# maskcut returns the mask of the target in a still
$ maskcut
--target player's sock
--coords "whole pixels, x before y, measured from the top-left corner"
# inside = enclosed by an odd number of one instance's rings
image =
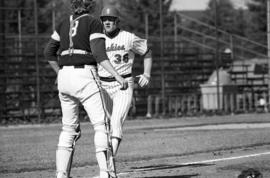
[[[57,174],[57,178],[64,178],[68,177],[68,173],[70,172],[70,166],[73,154],[72,153],[72,149],[68,149],[58,148],[56,152],[56,162]]]
[[[108,167],[109,175],[113,178],[117,177],[115,167],[115,159],[112,155],[109,159],[108,157],[109,161],[108,159]]]
[[[118,149],[120,145],[121,139],[119,138],[113,137],[112,140],[113,154],[113,156],[117,156],[116,155],[118,151]]]
[[[107,163],[106,156],[105,152],[97,152],[96,155],[97,160],[100,170],[100,178],[109,178],[107,166]]]

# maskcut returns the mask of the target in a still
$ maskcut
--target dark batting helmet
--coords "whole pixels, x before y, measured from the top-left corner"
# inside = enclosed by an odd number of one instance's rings
[[[92,11],[94,11],[96,4],[95,0],[71,0],[71,8],[74,14],[80,14],[85,12],[90,13]]]
[[[105,6],[102,10],[100,17],[102,19],[104,17],[113,17],[118,20],[119,20],[119,14],[117,9],[115,8],[117,7],[111,6]]]

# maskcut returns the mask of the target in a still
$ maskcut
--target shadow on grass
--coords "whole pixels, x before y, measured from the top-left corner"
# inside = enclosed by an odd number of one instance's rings
[[[162,165],[155,165],[147,166],[137,167],[133,167],[129,168],[132,169],[134,171],[151,171],[155,170],[170,169],[174,169],[184,167],[202,167],[214,165],[215,164],[194,164],[180,165],[182,164],[178,165],[170,165],[164,164]]]
[[[169,176],[162,176],[148,177],[142,177],[145,178],[187,178],[196,177],[200,174],[195,174],[191,175],[183,175]]]
[[[159,165],[142,166],[140,167],[131,167],[129,172],[140,172],[151,171],[160,170],[171,169],[175,169],[185,167],[202,167],[214,165],[215,164],[191,164],[183,165],[179,164],[179,165],[172,164],[172,165],[165,164],[161,164]],[[192,174],[190,175],[184,175],[162,176],[158,176],[142,177],[145,178],[189,178],[198,176],[200,174]]]

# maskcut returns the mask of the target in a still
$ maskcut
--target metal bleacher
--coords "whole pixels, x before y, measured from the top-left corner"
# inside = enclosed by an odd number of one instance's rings
[[[178,102],[178,109],[174,108],[174,112],[177,113],[177,110],[186,110],[180,107],[186,107],[190,106],[190,111],[193,107],[197,108],[197,112],[202,111],[201,100],[198,105],[196,100],[201,97],[200,89],[200,85],[206,82],[212,72],[217,68],[224,66],[231,66],[229,71],[233,85],[238,86],[240,95],[248,91],[252,97],[252,102],[256,102],[257,93],[261,93],[265,96],[267,92],[267,75],[265,72],[262,74],[255,74],[253,68],[251,68],[254,64],[246,62],[254,58],[258,59],[260,64],[267,64],[267,46],[258,43],[237,35],[231,34],[223,30],[207,24],[197,19],[192,18],[180,12],[177,12],[174,17],[175,27],[174,35],[169,40],[179,44],[174,46],[182,47],[176,50],[171,49],[171,53],[166,53],[165,58],[160,65],[169,66],[165,73],[166,77],[165,88],[166,93],[164,99],[161,94],[152,96],[160,99],[159,103],[166,103],[159,107],[155,104],[159,111],[150,111],[156,113],[165,113],[170,111],[169,106],[171,102]],[[235,101],[236,110],[248,110],[253,109],[249,103],[249,108],[243,108],[245,105],[245,101],[238,102],[238,100]],[[231,52],[229,54],[224,50],[229,48]],[[160,78],[158,78],[156,83],[160,85]],[[178,58],[175,58],[175,52],[178,53]],[[215,35],[217,29],[218,39]],[[164,42],[164,48],[166,48],[166,42]],[[156,102],[156,99],[152,99],[152,102]],[[256,51],[256,49],[260,49],[260,51]],[[197,94],[197,98],[193,96]],[[149,111],[147,115],[151,115]]]
[[[250,90],[257,89],[261,86],[265,88],[267,81],[265,73],[261,74],[251,75],[254,71],[244,61],[255,57],[266,58],[265,54],[261,52],[253,50],[256,46],[264,51],[266,47],[236,35],[233,35],[218,29],[220,35],[218,41],[219,47],[218,56],[216,53],[217,38],[212,34],[215,34],[215,27],[209,25],[180,13],[175,13],[174,19],[172,19],[174,29],[173,34],[165,34],[163,41],[158,37],[149,37],[149,43],[153,52],[153,63],[151,83],[150,87],[145,89],[135,85],[134,95],[136,110],[134,109],[132,114],[139,116],[144,116],[149,113],[148,106],[153,106],[153,112],[157,114],[161,113],[173,113],[178,114],[178,110],[182,113],[195,112],[199,113],[202,111],[201,100],[200,84],[205,83],[213,71],[225,62],[231,64],[231,76],[234,83],[243,87],[250,86]],[[48,34],[39,34],[33,31],[33,34],[25,34],[23,30],[27,28],[23,25],[29,25],[34,26],[33,21],[19,24],[14,18],[18,14],[25,12],[34,16],[32,8],[1,8],[2,12],[14,14],[6,17],[5,21],[0,21],[0,52],[0,115],[2,123],[19,122],[54,122],[61,116],[61,112],[55,83],[56,75],[50,67],[43,57],[44,44],[49,38]],[[143,60],[135,60],[133,71],[134,76],[143,72]],[[232,52],[229,56],[227,61],[223,57],[224,49],[229,47]],[[187,22],[197,24],[197,27],[207,29],[203,31],[199,31],[189,26]],[[15,30],[14,32],[8,30],[13,26],[18,26],[19,33]],[[21,17],[22,22],[26,20],[25,17]],[[163,47],[161,49],[161,42],[163,42]],[[5,25],[6,30],[2,30]],[[185,18],[185,24],[182,23]]]

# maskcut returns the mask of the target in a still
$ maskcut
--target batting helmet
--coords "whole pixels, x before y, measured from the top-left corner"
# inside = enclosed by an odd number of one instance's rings
[[[119,20],[119,14],[117,9],[113,6],[105,6],[102,10],[100,17],[100,18],[105,17],[114,17]]]
[[[239,178],[263,178],[263,176],[259,171],[252,168],[248,168],[250,169],[245,170],[244,169],[238,177]]]
[[[96,5],[96,4],[95,0],[71,0],[71,7],[74,14],[80,14],[85,12],[89,13],[94,10],[94,9]]]

